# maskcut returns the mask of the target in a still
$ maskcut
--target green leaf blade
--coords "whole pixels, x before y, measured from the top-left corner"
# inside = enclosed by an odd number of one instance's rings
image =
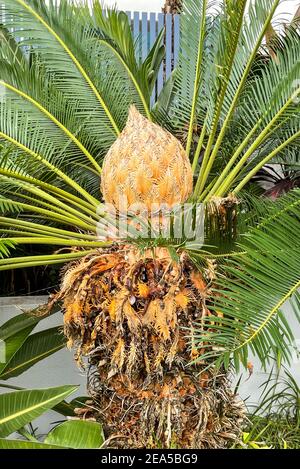
[[[0,395],[0,437],[6,437],[38,417],[48,410],[52,409],[56,405],[76,390],[79,386],[67,385],[68,386],[63,386],[45,389],[18,391]]]
[[[6,380],[10,378],[18,376],[30,368],[35,364],[60,350],[65,347],[66,340],[59,327],[54,327],[29,336],[22,345],[9,362],[7,366],[3,369],[0,375],[0,379]]]
[[[93,449],[100,448],[104,441],[104,437],[102,427],[99,423],[90,421],[78,420],[72,420],[65,422],[53,429],[47,436],[44,443],[55,445],[60,445],[71,448],[80,449]]]
[[[37,442],[18,440],[9,440],[0,438],[0,449],[4,450],[6,449],[10,450],[11,449],[16,450],[21,449],[19,450],[26,449],[64,449],[64,447],[55,445],[51,445]]]

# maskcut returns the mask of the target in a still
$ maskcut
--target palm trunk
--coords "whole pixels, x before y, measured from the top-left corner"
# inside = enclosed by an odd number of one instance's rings
[[[88,356],[88,389],[93,401],[93,417],[102,422],[110,446],[126,448],[223,448],[239,439],[244,418],[244,405],[232,391],[226,374],[205,371],[208,362],[200,362],[201,354],[194,346],[190,347],[186,335],[187,328],[192,332],[194,321],[201,322],[205,316],[214,316],[206,305],[207,286],[211,281],[209,272],[199,272],[183,252],[179,264],[172,260],[165,248],[157,248],[153,256],[149,251],[142,255],[132,246],[117,246],[101,251],[83,259],[66,272],[59,298],[63,298],[65,313],[65,332],[69,340],[69,346],[77,345],[76,356],[81,365]],[[199,359],[195,365],[190,366],[190,361]]]
[[[166,0],[163,9],[162,8],[163,13],[177,14],[181,13],[183,5],[183,4],[182,0]]]
[[[202,329],[203,334],[213,326],[216,313],[209,309],[209,298],[215,277],[215,266],[211,261],[199,271],[184,250],[178,251],[177,257],[166,247],[152,247],[116,240],[115,245],[89,255],[67,269],[57,301],[62,299],[65,312],[65,331],[70,347],[76,345],[79,364],[87,360],[88,370],[88,389],[93,401],[94,416],[103,423],[106,434],[112,444],[118,447],[135,448],[152,447],[175,448],[223,448],[240,437],[244,408],[238,397],[232,393],[226,374],[219,371],[206,371],[209,363],[200,358],[205,350],[197,347],[194,331],[195,324]],[[123,214],[125,196],[130,204],[142,204],[149,209],[152,202],[171,208],[186,201],[192,190],[192,172],[186,153],[175,137],[131,109],[127,125],[105,157],[102,174],[102,190],[105,200]],[[229,197],[223,204],[218,199],[215,204],[220,216],[219,230],[226,222],[226,212],[232,209],[232,201]],[[163,215],[158,221],[166,222]]]

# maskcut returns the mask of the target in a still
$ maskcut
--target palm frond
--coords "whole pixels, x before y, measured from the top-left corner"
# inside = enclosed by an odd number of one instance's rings
[[[53,194],[59,196],[59,200],[62,201],[67,202],[69,207],[74,206],[80,209],[81,214],[85,213],[89,215],[93,219],[98,219],[95,208],[71,193],[64,190],[57,186],[47,183],[43,180],[40,180],[31,176],[25,171],[19,171],[15,168],[11,169],[6,169],[8,168],[2,166],[0,169],[0,178],[4,175],[5,185],[5,190],[9,192],[6,193],[12,192],[14,188],[18,187],[26,190],[26,187],[31,188],[31,189],[40,187],[46,189],[49,195]],[[19,182],[23,181],[24,186]],[[4,184],[3,186],[2,185],[4,191]]]
[[[252,167],[250,178],[267,162],[297,143],[299,127],[297,116],[299,109],[299,90],[295,85],[299,71],[299,35],[296,27],[284,33],[284,44],[276,54],[276,61],[266,57],[263,41],[266,33],[270,28],[279,0],[257,0],[246,7],[246,2],[220,2],[219,8],[208,14],[208,5],[194,0],[185,0],[181,19],[181,47],[178,65],[173,74],[155,108],[155,117],[179,135],[185,135],[187,149],[193,158],[193,171],[197,169],[197,164],[201,161],[200,170],[195,188],[194,195],[198,200],[209,200],[214,196],[224,196],[240,181],[239,176],[242,171],[246,177],[250,168],[244,169],[251,161]],[[238,191],[248,182],[245,178]]]
[[[15,41],[7,28],[5,28],[0,22],[0,42],[1,46],[0,51],[0,57],[1,65],[4,66],[6,62],[6,64],[14,65],[18,64],[21,68],[26,62],[26,58],[23,53],[19,47],[17,42]]]
[[[92,7],[86,2],[84,8],[80,7],[80,14],[82,15],[84,24],[90,24],[95,31],[95,34],[99,36],[101,43],[112,51],[119,64],[126,72],[140,98],[135,103],[142,113],[144,113],[151,121],[150,106],[150,98],[154,87],[158,72],[165,54],[164,46],[162,45],[163,29],[158,35],[147,57],[141,62],[137,45],[134,41],[127,15],[123,11],[118,11],[113,8],[104,10],[103,6],[99,0],[93,0]],[[134,98],[134,91],[132,95]]]
[[[212,191],[220,196],[226,192],[243,167],[253,156],[261,160],[258,153],[262,145],[266,145],[266,141],[271,143],[281,130],[285,131],[282,140],[279,145],[274,145],[274,154],[270,155],[266,161],[270,161],[280,150],[280,144],[290,145],[289,138],[298,139],[299,122],[297,118],[299,111],[299,100],[300,88],[296,85],[300,70],[299,37],[291,33],[288,40],[289,47],[278,53],[276,62],[272,60],[262,71],[261,76],[257,75],[251,82],[237,112],[237,119],[241,119],[243,123],[243,130],[238,137],[240,139],[232,156],[219,177]],[[259,165],[254,170],[259,171]]]
[[[15,244],[13,241],[9,240],[1,239],[0,237],[0,259],[2,259],[5,257],[9,257],[13,248],[15,248]]]
[[[202,63],[206,36],[208,27],[206,19],[206,8],[209,6],[207,1],[188,0],[184,2],[183,11],[181,15],[180,48],[178,60],[178,65],[174,73],[172,82],[168,81],[168,88],[172,88],[172,98],[169,102],[169,108],[165,108],[160,109],[160,106],[156,106],[157,119],[160,121],[159,114],[165,110],[168,111],[168,119],[163,112],[161,122],[164,126],[169,120],[175,131],[191,128],[195,124],[196,110],[198,111],[198,101],[200,89],[200,81],[203,77],[205,67]]]
[[[199,348],[208,349],[204,356],[217,358],[217,363],[227,365],[232,356],[237,368],[240,361],[246,366],[249,350],[257,355],[263,364],[267,363],[270,350],[278,348],[284,358],[289,359],[290,355],[289,345],[292,339],[291,332],[280,308],[298,289],[300,285],[300,270],[297,254],[299,250],[299,215],[300,195],[299,191],[294,191],[285,199],[285,203],[278,211],[278,207],[246,235],[239,247],[244,253],[227,260],[227,265],[223,266],[223,272],[219,277],[213,292],[215,296],[211,308],[215,313],[204,320],[205,327],[199,325],[196,332]]]
[[[70,187],[77,192],[93,205],[97,207],[99,205],[99,201],[93,197],[75,181],[63,171],[50,162],[48,158],[50,152],[50,159],[51,161],[52,151],[51,141],[50,141],[40,134],[40,140],[31,141],[30,134],[26,133],[28,126],[27,116],[16,110],[14,116],[13,126],[12,127],[10,119],[7,119],[6,113],[0,115],[0,122],[3,126],[0,131],[0,144],[2,142],[11,144],[14,148],[28,155],[31,159],[35,160],[37,166],[43,165],[47,169],[51,171],[57,177],[64,181]],[[45,150],[44,144],[48,150],[48,153],[45,158],[38,152]],[[30,143],[32,143],[35,150],[32,149]],[[13,127],[13,132],[11,132],[12,128]],[[2,106],[0,110],[2,112]],[[13,133],[13,136],[9,135]]]
[[[79,158],[78,149],[86,156],[91,164],[95,167],[97,171],[101,172],[101,168],[90,153],[72,132],[52,114],[36,100],[26,93],[10,84],[0,80],[0,86],[5,94],[5,100],[2,104],[4,108],[4,104],[9,108],[8,112],[12,113],[11,109],[13,106],[17,109],[22,109],[30,121],[31,126],[30,131],[33,140],[40,138],[39,134],[35,135],[34,131],[36,128],[38,132],[43,131],[48,139],[52,139],[52,146],[57,146],[58,153],[61,157],[62,150],[66,156],[67,160],[70,165],[76,163]],[[43,82],[45,91],[45,80]]]
[[[43,3],[33,0],[26,1],[22,0],[3,0],[1,4],[3,13],[3,24],[13,29],[12,36],[20,36],[19,30],[22,30],[21,46],[30,46],[33,59],[42,63],[46,72],[52,80],[53,85],[60,91],[74,108],[73,112],[77,112],[77,117],[88,124],[95,132],[94,137],[99,141],[106,151],[119,133],[127,118],[128,100],[126,90],[122,91],[122,85],[123,78],[117,74],[101,60],[101,52],[94,42],[91,46],[92,32],[89,28],[84,28],[74,6],[64,0],[58,4],[51,1],[48,7]],[[113,93],[117,91],[118,97]]]

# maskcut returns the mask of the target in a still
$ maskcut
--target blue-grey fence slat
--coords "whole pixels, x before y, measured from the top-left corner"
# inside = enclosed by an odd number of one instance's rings
[[[142,15],[142,59],[144,60],[146,57],[149,51],[149,44],[148,25],[148,14],[143,12]]]
[[[157,36],[156,20],[156,16],[155,13],[150,13],[150,49],[151,49],[154,43]]]
[[[162,64],[159,71],[157,81],[157,88],[156,92],[158,97],[164,85],[164,64]],[[165,15],[161,13],[159,14],[158,15],[158,31],[160,32],[164,26]]]
[[[172,71],[173,58],[172,43],[172,15],[170,14],[166,14],[165,19],[166,17],[166,26],[165,24],[166,30],[165,34],[166,54],[166,77],[167,79],[170,75]]]
[[[177,64],[179,51],[180,45],[180,15],[174,15],[174,27],[173,44],[174,62],[174,66],[178,65]]]
[[[131,25],[131,11],[126,11],[127,16],[130,23]]]

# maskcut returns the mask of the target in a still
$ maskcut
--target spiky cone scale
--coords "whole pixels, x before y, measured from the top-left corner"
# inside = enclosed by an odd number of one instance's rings
[[[201,361],[201,351],[195,347],[194,327],[196,320],[204,329],[204,318],[211,316],[208,327],[213,327],[215,313],[210,311],[207,299],[215,274],[213,262],[203,273],[195,267],[185,252],[179,253],[179,259],[173,260],[168,249],[161,247],[141,251],[138,247],[118,239],[112,247],[96,251],[68,267],[64,275],[60,291],[53,301],[63,301],[65,331],[69,347],[75,346],[77,360],[82,364],[88,361],[88,388],[93,401],[93,416],[103,423],[109,441],[113,446],[131,448],[151,447],[206,448],[221,448],[240,437],[245,408],[232,392],[225,376],[205,371],[208,363]],[[175,204],[185,202],[192,190],[192,173],[190,163],[182,146],[172,135],[144,118],[132,107],[126,127],[105,157],[102,176],[102,189],[105,202],[110,203],[120,212],[126,211],[128,205],[144,203],[149,210],[153,202],[171,207]],[[185,337],[188,330],[191,334],[190,338]]]
[[[127,211],[128,206],[135,204],[144,204],[149,211],[154,203],[161,205],[165,204],[171,206],[185,202],[191,193],[193,186],[193,180],[191,166],[185,151],[180,142],[170,133],[145,118],[132,105],[130,109],[127,123],[121,134],[111,147],[103,161],[101,189],[105,202],[113,205],[120,212]]]

